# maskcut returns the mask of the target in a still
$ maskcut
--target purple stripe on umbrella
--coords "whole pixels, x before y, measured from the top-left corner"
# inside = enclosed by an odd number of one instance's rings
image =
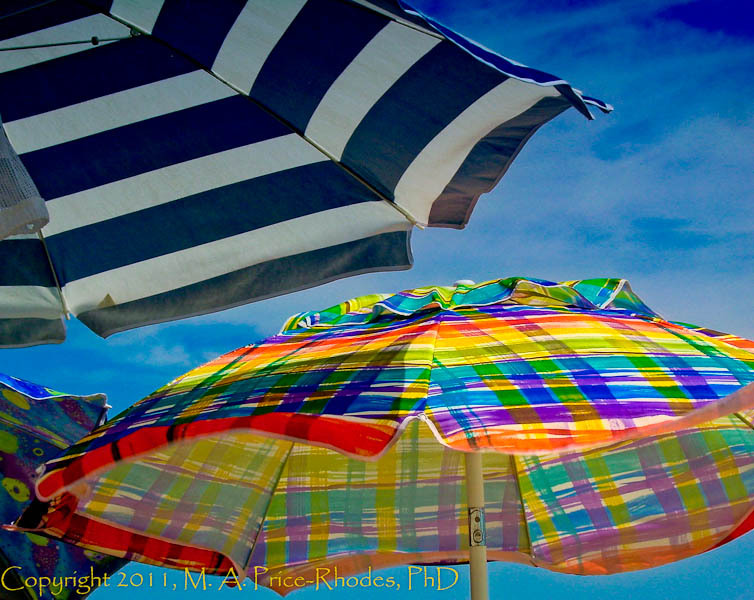
[[[582,503],[594,527],[599,528],[610,528],[614,526],[611,518],[604,505],[604,501],[602,496],[599,492],[595,490],[595,482],[586,471],[585,466],[582,461],[566,461],[563,466],[571,479],[572,489],[577,496],[580,503]]]

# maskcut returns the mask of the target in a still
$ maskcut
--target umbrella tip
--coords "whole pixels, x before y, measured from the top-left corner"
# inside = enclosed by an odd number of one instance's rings
[[[471,280],[467,279],[460,279],[462,280],[457,280],[454,284],[455,287],[462,286],[471,286],[475,285],[475,282]]]

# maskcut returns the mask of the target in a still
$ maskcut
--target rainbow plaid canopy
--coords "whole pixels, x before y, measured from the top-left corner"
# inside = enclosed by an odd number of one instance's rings
[[[662,318],[640,301],[625,280],[606,279],[558,283],[510,277],[481,284],[422,288],[394,294],[360,297],[323,311],[293,316],[279,335],[225,355],[184,375],[133,406],[50,462],[37,485],[38,502],[17,524],[91,548],[149,563],[225,574],[230,566],[285,594],[279,574],[301,575],[310,583],[325,571],[342,576],[388,565],[468,561],[463,452],[483,451],[488,558],[524,562],[567,573],[598,574],[651,567],[702,552],[750,529],[754,492],[754,342]]]

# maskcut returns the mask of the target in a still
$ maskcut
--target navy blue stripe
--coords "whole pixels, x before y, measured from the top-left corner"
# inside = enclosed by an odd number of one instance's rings
[[[144,35],[124,40],[101,45],[79,52],[12,71],[0,74],[0,114],[5,122],[27,117],[186,73],[197,69],[188,61],[172,53],[160,43]]]
[[[423,19],[430,29],[434,29],[453,42],[468,52],[492,65],[506,74],[521,79],[526,79],[544,84],[564,81],[560,78],[545,72],[522,65],[513,63],[502,56],[493,52],[462,36],[421,11],[400,0],[399,1],[404,10],[412,11]]]
[[[243,96],[237,95],[111,130],[63,144],[20,155],[21,159],[37,186],[42,197],[49,200],[182,162],[290,133],[286,128]]]
[[[528,139],[534,134],[539,127],[568,108],[570,104],[562,97],[546,97],[524,112],[496,128],[475,145],[452,179],[432,206],[429,219],[429,226],[463,227],[468,221],[475,204],[481,194],[491,191],[503,176]]]
[[[62,319],[54,319],[21,318],[17,319],[0,319],[0,348],[17,348],[43,344],[63,342],[66,336],[65,324]]]
[[[343,153],[342,162],[355,170],[387,196],[392,198],[395,186],[406,169],[423,148],[443,129],[472,103],[508,78],[495,70],[479,63],[476,59],[448,42],[441,42],[412,66],[369,111],[352,135]]]
[[[558,77],[542,71],[511,62],[502,56],[491,51],[460,35],[418,10],[399,0],[404,9],[412,11],[423,18],[429,26],[468,52],[498,69],[505,74],[524,81],[531,81],[541,84],[548,84],[561,83],[555,86],[557,90],[567,98],[576,109],[589,119],[593,119],[581,96],[574,91],[570,84]]]
[[[7,239],[0,242],[0,286],[15,286],[30,285],[48,287],[56,286],[49,263],[42,242],[38,239]]]
[[[0,19],[5,19],[17,14],[20,13],[32,10],[39,5],[51,1],[49,0],[5,0],[0,6]]]
[[[583,101],[587,104],[590,104],[596,106],[604,113],[608,114],[613,111],[613,107],[601,100],[587,96],[582,96]]]
[[[7,17],[0,19],[0,41],[23,35],[86,17],[98,12],[69,0],[59,0],[59,1],[48,4]],[[2,16],[22,10],[27,6],[38,3],[29,1],[11,2],[6,4],[7,0],[4,0],[1,10]]]
[[[423,19],[407,12],[404,7],[400,6],[398,2],[394,0],[369,0],[371,4],[380,8],[406,21],[411,22],[424,28],[431,29]],[[367,7],[362,7],[365,9],[370,9]]]
[[[87,3],[98,7],[101,11],[106,13],[109,12],[112,6],[113,0],[85,0]]]
[[[266,262],[162,294],[112,307],[92,310],[78,315],[79,319],[96,333],[104,337],[116,332],[148,324],[167,321],[211,312],[315,286],[337,279],[366,272],[406,269],[412,264],[409,245],[409,230],[387,233]]]
[[[572,105],[588,119],[592,120],[593,118],[588,108],[580,95],[575,92],[569,84],[554,85],[554,88],[570,101]]]
[[[383,16],[350,4],[325,0],[309,0],[288,28],[266,60],[249,94],[301,131],[305,129],[314,111],[335,80],[361,50],[389,21]]]
[[[210,68],[226,36],[246,3],[246,0],[225,0],[221,1],[201,0],[165,0],[158,18],[152,30],[153,35],[185,53],[205,67]]]
[[[211,190],[168,203],[48,237],[47,244],[61,284],[119,267],[232,236],[298,217],[330,209],[377,199],[375,195],[331,162],[323,162],[291,169]]]

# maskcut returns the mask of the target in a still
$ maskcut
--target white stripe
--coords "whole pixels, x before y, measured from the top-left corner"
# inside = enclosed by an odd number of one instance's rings
[[[369,42],[352,62],[338,77],[322,99],[312,116],[305,132],[306,136],[319,144],[339,160],[349,139],[363,118],[372,107],[406,71],[441,41],[395,23],[390,23]]]
[[[465,110],[438,134],[418,155],[404,173],[395,188],[395,201],[423,224],[427,224],[433,202],[443,191],[476,143],[498,126],[524,112],[544,97],[560,95],[554,88],[537,86],[508,78],[479,99]]]
[[[361,239],[381,233],[408,230],[412,226],[400,213],[386,203],[374,201],[341,207],[293,219],[266,227],[111,270],[68,283],[63,290],[68,307],[76,314],[96,308],[108,295],[116,305],[166,292],[271,260]]]
[[[605,308],[610,306],[610,305],[618,296],[621,293],[628,283],[627,279],[622,279],[619,284],[611,294],[608,299],[599,305],[599,308]],[[631,290],[629,285],[629,292]]]
[[[307,0],[250,0],[239,15],[226,37],[212,66],[212,71],[222,78],[248,94],[268,56],[305,4]]]
[[[98,14],[5,40],[0,43],[0,48],[75,41],[88,40],[94,36],[101,38],[124,37],[131,35],[129,29],[123,25],[104,15]],[[7,51],[3,52],[0,64],[0,73],[7,72],[64,56],[95,48],[90,44],[78,44],[74,45]],[[17,90],[17,94],[23,94],[25,90]],[[75,85],[74,81],[69,85]]]
[[[350,0],[353,2],[368,8],[373,11],[389,18],[392,20],[405,26],[422,32],[429,35],[436,37],[441,40],[445,38],[435,30],[429,29],[401,17],[393,13],[383,9],[365,0]],[[405,11],[412,15],[421,16],[411,11]]]
[[[111,14],[126,21],[141,30],[147,33],[151,33],[156,22],[163,5],[163,0],[114,0],[110,12]]]
[[[16,121],[5,125],[8,136],[16,152],[20,154],[60,144],[133,123],[228,97],[237,93],[204,71],[195,71],[190,73],[108,95]]]
[[[327,160],[325,156],[294,134],[276,138],[202,157],[114,182],[78,193],[47,201],[51,221],[43,230],[44,235],[48,236],[163,204],[198,193],[283,170]]]
[[[38,318],[49,319],[58,318],[63,315],[63,309],[57,289],[41,286],[0,286],[0,319],[7,318]]]

